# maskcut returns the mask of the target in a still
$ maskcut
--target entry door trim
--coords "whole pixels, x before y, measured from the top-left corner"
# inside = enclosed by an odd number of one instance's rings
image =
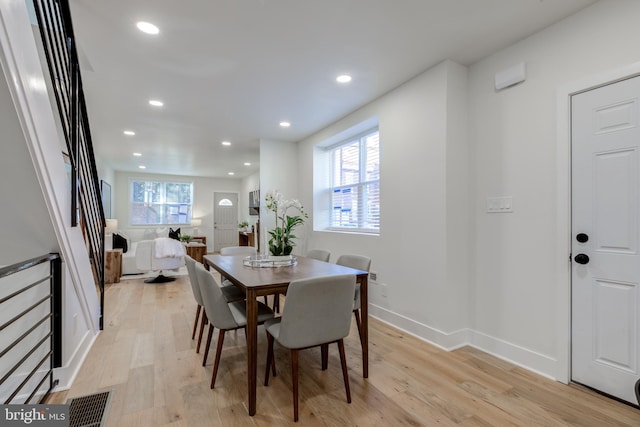
[[[640,61],[628,66],[611,70],[565,84],[559,87],[557,94],[557,127],[556,132],[557,150],[556,161],[557,183],[557,208],[556,217],[557,231],[556,250],[557,258],[555,275],[558,284],[556,296],[557,306],[557,312],[556,339],[558,351],[555,379],[566,384],[571,381],[571,265],[570,261],[571,247],[571,120],[571,96],[640,75]]]

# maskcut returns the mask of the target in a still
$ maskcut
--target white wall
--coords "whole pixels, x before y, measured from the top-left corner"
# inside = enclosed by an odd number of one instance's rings
[[[246,220],[250,226],[256,224],[259,218],[259,215],[249,215],[249,193],[260,189],[260,174],[259,171],[241,180],[241,190],[239,204],[239,220],[241,221]]]
[[[0,265],[8,265],[51,252],[59,252],[58,244],[49,214],[24,137],[22,129],[7,84],[4,73],[0,77],[0,126],[2,137],[0,148],[0,168],[3,177],[0,181],[0,193],[3,197],[5,208],[0,209],[0,223],[4,224],[1,234],[2,240],[11,244],[0,245]],[[62,162],[62,152],[59,158]]]
[[[202,225],[198,227],[198,234],[206,236],[208,249],[213,251],[213,200],[214,192],[231,192],[240,193],[242,180],[238,179],[222,179],[185,176],[148,174],[115,171],[115,183],[112,187],[115,209],[115,216],[118,220],[119,229],[127,234],[134,241],[141,240],[145,230],[150,227],[142,226],[130,226],[129,221],[129,185],[130,179],[155,179],[163,181],[188,182],[193,182],[194,199],[193,204],[193,217],[202,219]],[[191,232],[193,228],[187,225],[180,225],[182,233]]]
[[[96,158],[96,164],[98,179],[106,181],[112,188],[111,195],[111,216],[114,216],[116,207],[115,204],[114,190],[113,189],[115,182],[115,172],[107,163],[103,162]]]
[[[381,236],[335,233],[309,230],[308,247],[330,249],[332,260],[345,253],[357,253],[372,257],[372,270],[378,273],[378,283],[387,285],[387,298],[383,297],[376,283],[371,284],[371,313],[404,329],[447,347],[452,347],[464,342],[464,328],[467,324],[467,275],[469,249],[464,239],[468,234],[470,219],[466,207],[468,203],[468,153],[466,135],[466,68],[447,60],[299,144],[299,195],[305,205],[313,206],[313,146],[372,117],[378,117],[381,147]]]
[[[285,199],[298,198],[298,160],[296,144],[287,142],[260,139],[260,171],[261,201],[260,216],[261,228],[260,232],[261,240],[260,246],[262,251],[268,251],[268,243],[269,237],[267,230],[275,228],[275,213],[267,210],[264,202],[267,192],[277,190],[281,192]],[[301,227],[296,230],[296,236],[301,236],[296,242],[293,253],[298,254],[305,253],[305,231],[308,227]]]
[[[640,15],[640,2],[619,0],[601,2],[541,32],[473,65],[470,70],[470,140],[473,153],[475,177],[473,210],[475,235],[472,292],[472,326],[477,332],[477,344],[486,349],[497,352],[553,376],[567,361],[560,357],[566,344],[554,338],[568,311],[568,300],[558,301],[558,288],[567,285],[558,280],[556,272],[569,268],[567,251],[557,251],[557,238],[571,239],[566,229],[556,218],[561,205],[557,198],[558,179],[564,179],[569,164],[560,165],[560,177],[556,169],[557,147],[564,142],[556,139],[558,114],[568,115],[568,111],[556,111],[557,90],[567,83],[608,70],[624,66],[640,60],[640,51],[637,46],[640,35],[637,19]],[[493,90],[494,73],[522,61],[527,63],[528,78],[523,84],[500,92]],[[486,196],[510,195],[514,197],[514,214],[484,214]]]

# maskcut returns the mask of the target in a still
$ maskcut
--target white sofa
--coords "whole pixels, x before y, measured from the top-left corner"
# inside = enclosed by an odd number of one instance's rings
[[[127,239],[128,248],[127,252],[123,254],[122,259],[122,275],[132,275],[145,273],[147,271],[140,270],[137,268],[136,261],[136,253],[137,247],[139,242],[131,242],[130,239]]]

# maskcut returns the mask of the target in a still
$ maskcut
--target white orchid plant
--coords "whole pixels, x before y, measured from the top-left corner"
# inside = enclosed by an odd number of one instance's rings
[[[266,193],[265,197],[265,201],[267,209],[274,212],[276,216],[276,227],[268,232],[270,236],[269,245],[269,251],[273,256],[290,255],[295,245],[294,239],[297,237],[293,234],[293,229],[300,225],[304,224],[304,221],[308,216],[300,202],[295,199],[285,200],[282,194],[277,190]],[[300,214],[291,216],[287,215],[288,210],[292,208],[297,210]]]

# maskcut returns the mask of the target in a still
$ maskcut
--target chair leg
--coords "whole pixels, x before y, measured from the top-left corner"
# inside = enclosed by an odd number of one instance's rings
[[[218,342],[217,345],[216,354],[213,371],[212,375],[211,386],[210,388],[213,389],[215,385],[219,363],[225,335],[225,330],[221,329],[219,332]]]
[[[361,343],[362,345],[362,332],[361,327],[362,329],[361,323],[360,310],[357,309],[353,311],[354,313],[355,318],[358,331]]]
[[[268,331],[266,332],[267,336],[268,347],[267,352],[267,360],[265,370],[265,375],[264,386],[268,386],[270,370],[271,366],[273,366],[274,374],[275,377],[275,367],[273,349],[274,338]]]
[[[321,369],[325,371],[328,367],[328,344],[322,344],[321,347]]]
[[[198,304],[196,311],[192,335],[192,341],[195,337],[196,331],[197,330],[198,322],[201,310],[202,307]]]
[[[278,293],[274,294],[273,310],[274,312],[279,313],[280,311],[280,295],[281,294]]]
[[[206,366],[206,363],[210,346],[211,341],[214,328],[213,324],[210,324],[209,327],[208,334],[205,351],[203,358],[202,366]]]
[[[199,353],[203,334],[205,325],[208,323],[208,319],[205,310],[203,310],[201,321],[200,331],[199,334],[198,341],[196,349],[196,353]]]
[[[345,353],[343,338],[338,341],[338,345],[340,354],[342,369],[343,376],[345,387],[346,394],[348,403],[351,403],[351,396],[349,382],[347,367]]]
[[[294,421],[297,422],[299,417],[298,416],[298,382],[299,378],[298,377],[298,350],[293,349],[291,350],[292,372],[292,380],[293,394],[294,416]]]

